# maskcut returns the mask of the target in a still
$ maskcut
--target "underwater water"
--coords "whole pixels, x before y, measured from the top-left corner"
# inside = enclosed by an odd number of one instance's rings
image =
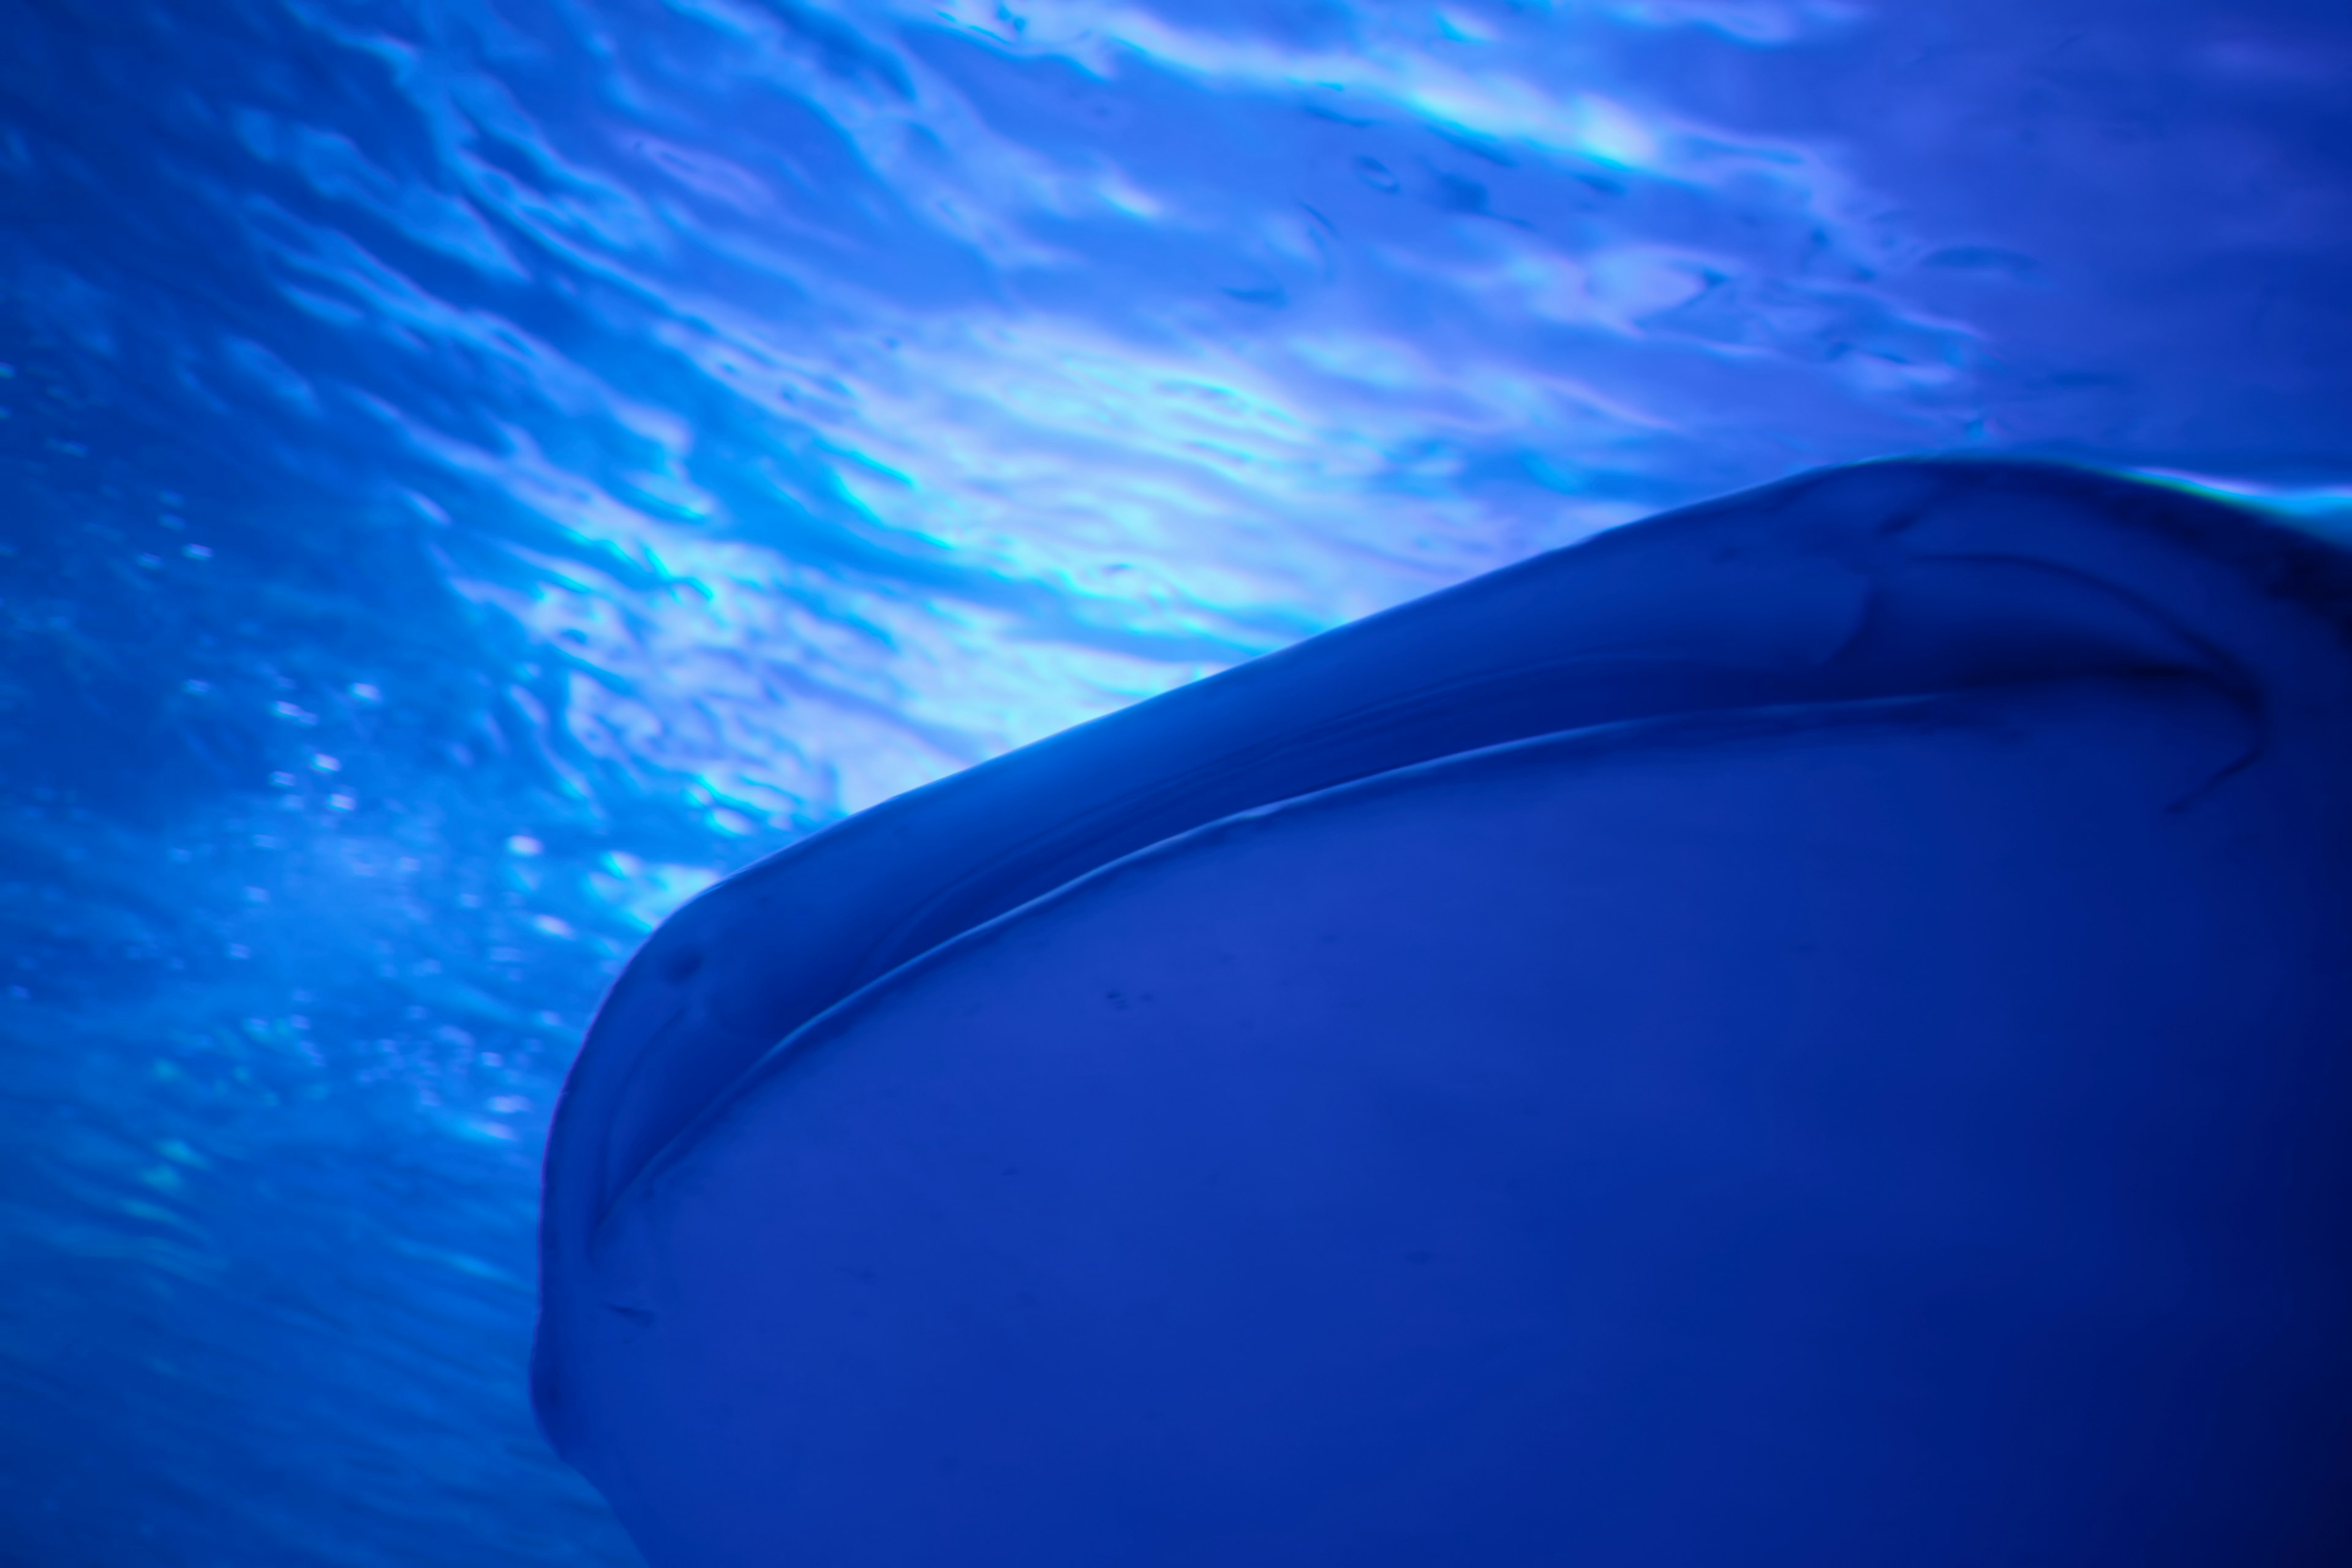
[[[37,1564],[634,1563],[594,1491],[554,1458],[528,1408],[539,1160],[556,1089],[602,991],[654,922],[697,889],[848,811],[1379,608],[1632,519],[1827,463],[1897,453],[2000,453],[2081,459],[2251,500],[2339,536],[2352,514],[2352,29],[2334,5],[1612,0],[1580,5],[525,3],[16,0],[0,7],[0,1561]]]

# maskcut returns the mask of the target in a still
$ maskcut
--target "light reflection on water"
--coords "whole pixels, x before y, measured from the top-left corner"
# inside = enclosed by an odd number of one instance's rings
[[[542,1455],[521,1405],[534,1157],[556,1082],[601,984],[650,923],[712,878],[845,811],[1338,622],[1635,516],[1822,463],[1909,450],[2014,450],[2090,458],[2251,498],[2328,529],[2352,517],[2347,387],[2346,28],[2322,6],[1643,0],[1571,5],[801,5],[789,0],[180,0],[17,11],[0,19],[0,833],[14,977],[0,1005],[0,1269],[34,1284],[0,1311],[0,1552],[48,1563],[627,1561],[593,1501]]]

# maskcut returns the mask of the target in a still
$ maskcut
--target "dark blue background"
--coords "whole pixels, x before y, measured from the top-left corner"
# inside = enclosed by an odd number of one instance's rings
[[[537,1147],[558,1081],[601,986],[652,921],[699,885],[847,809],[1351,616],[1643,513],[1827,462],[1901,451],[1999,450],[2078,457],[2258,499],[2337,533],[2351,510],[2352,29],[2337,5],[2050,0],[1625,0],[1583,5],[905,4],[0,0],[0,1560],[50,1565],[631,1562],[599,1501],[548,1456],[524,1405]]]

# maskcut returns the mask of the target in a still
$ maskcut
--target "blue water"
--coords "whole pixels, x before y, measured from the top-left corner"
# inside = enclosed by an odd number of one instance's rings
[[[537,1157],[555,1089],[602,987],[652,922],[700,886],[848,810],[1349,617],[1640,515],[1828,462],[1906,451],[1994,450],[2082,458],[2253,499],[2340,534],[2352,510],[2352,26],[2336,5],[2089,0],[1596,0],[1588,4],[793,4],[783,0],[0,0],[0,1561],[30,1564],[628,1563],[635,1559],[592,1490],[551,1459],[526,1409]]]

